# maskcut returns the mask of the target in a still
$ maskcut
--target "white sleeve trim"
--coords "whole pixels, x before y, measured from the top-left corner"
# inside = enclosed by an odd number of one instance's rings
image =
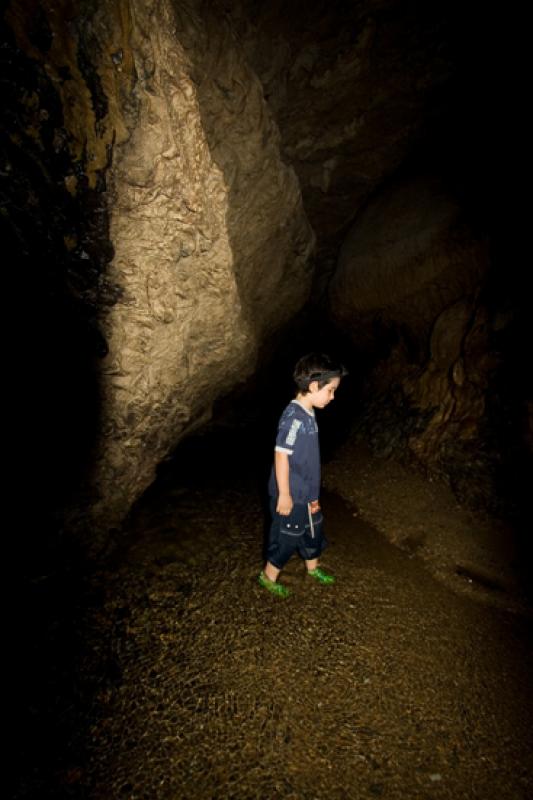
[[[285,453],[291,455],[293,454],[293,450],[292,450],[279,446],[276,445],[275,450],[275,451]]]

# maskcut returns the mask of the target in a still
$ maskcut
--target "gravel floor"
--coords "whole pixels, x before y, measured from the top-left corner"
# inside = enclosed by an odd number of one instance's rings
[[[322,563],[338,577],[334,588],[317,585],[304,575],[302,562],[293,557],[282,577],[293,594],[283,602],[257,586],[265,521],[254,477],[230,470],[217,479],[196,474],[188,487],[170,470],[140,502],[131,517],[123,543],[106,566],[54,589],[52,577],[35,588],[46,632],[27,648],[19,730],[15,733],[17,782],[13,797],[170,800],[214,798],[312,800],[351,798],[478,798],[482,800],[524,800],[533,797],[532,629],[530,616],[491,607],[454,592],[433,577],[416,557],[395,547],[333,494],[323,496],[329,546]]]

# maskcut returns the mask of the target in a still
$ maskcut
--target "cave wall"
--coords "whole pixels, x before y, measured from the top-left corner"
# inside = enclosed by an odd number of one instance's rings
[[[308,303],[323,317],[322,296],[327,295],[331,320],[347,334],[370,372],[366,387],[365,428],[382,453],[407,452],[441,476],[467,474],[485,448],[497,459],[498,441],[487,445],[494,422],[504,440],[503,409],[524,420],[523,387],[515,377],[523,358],[509,359],[521,330],[513,309],[511,266],[503,251],[504,203],[492,113],[493,85],[486,79],[491,48],[479,15],[455,3],[420,3],[415,0],[365,0],[345,6],[329,3],[174,0],[85,0],[81,3],[22,0],[10,3],[3,17],[6,103],[3,144],[7,237],[26,265],[35,299],[32,315],[39,376],[53,387],[33,425],[50,431],[41,451],[55,444],[58,465],[44,485],[83,486],[87,496],[73,498],[89,528],[118,523],[179,439],[209,418],[213,402],[256,369],[258,348]]]
[[[17,354],[12,373],[17,382],[15,427],[20,438],[20,456],[13,471],[17,481],[26,481],[31,460],[31,510],[40,515],[36,527],[44,540],[50,511],[63,507],[86,479],[99,422],[99,365],[108,348],[99,326],[99,317],[116,301],[117,289],[108,278],[107,267],[113,255],[105,196],[105,174],[111,137],[96,121],[101,112],[99,83],[91,83],[95,101],[81,72],[86,73],[85,50],[77,57],[70,36],[64,35],[70,23],[68,3],[56,4],[54,13],[63,19],[57,30],[39,3],[19,2],[10,5],[0,16],[1,68],[0,160],[2,252],[5,268],[13,280],[9,307],[17,312],[16,343],[12,340],[9,349]],[[24,495],[28,489],[26,482],[20,489]]]
[[[91,527],[116,525],[155,475],[155,468],[184,434],[208,418],[213,400],[253,371],[259,343],[303,305],[309,292],[314,235],[304,214],[297,177],[280,158],[278,131],[265,102],[260,83],[247,64],[228,24],[205,4],[193,2],[108,2],[101,0],[79,4],[16,3],[5,16],[18,58],[36,64],[51,85],[57,109],[59,134],[67,143],[68,157],[57,180],[73,199],[86,187],[99,189],[99,209],[106,222],[105,265],[92,283],[113,288],[107,305],[93,297],[93,316],[107,345],[95,367],[99,409],[81,513]],[[38,89],[25,99],[42,118],[49,113]],[[44,166],[50,158],[55,139],[39,141]],[[80,265],[93,270],[93,250],[80,251]],[[38,20],[39,47],[32,41],[30,19]],[[77,249],[79,241],[66,237],[65,248]],[[38,129],[28,133],[38,140]]]
[[[340,328],[348,334],[367,371],[357,437],[366,440],[379,455],[406,458],[424,468],[428,474],[450,483],[461,501],[502,514],[517,512],[521,488],[525,485],[528,431],[530,426],[523,368],[526,343],[519,306],[510,302],[513,287],[512,270],[505,280],[494,247],[494,232],[479,223],[453,193],[442,176],[410,174],[385,185],[359,215],[340,249],[337,270],[329,286],[330,311]]]
[[[98,480],[105,508],[121,494],[120,508],[125,508],[153,478],[154,468],[184,434],[209,417],[213,399],[254,370],[257,345],[267,334],[288,319],[306,299],[310,278],[309,260],[314,238],[305,217],[295,174],[280,160],[278,134],[264,101],[259,83],[239,53],[229,29],[207,14],[199,15],[194,5],[179,4],[177,9],[170,4],[132,5],[132,31],[129,41],[137,79],[134,116],[128,141],[116,148],[109,176],[111,238],[115,249],[110,275],[124,293],[102,323],[111,350],[103,365],[104,425]]]
[[[242,0],[223,3],[249,60],[264,86],[264,93],[280,127],[283,157],[292,164],[300,180],[306,213],[317,235],[317,260],[316,291],[322,293],[335,267],[339,248],[353,220],[381,183],[389,178],[447,112],[446,88],[460,70],[454,38],[465,28],[465,14],[458,14],[453,3],[422,3],[410,0],[360,0],[351,4],[284,2],[258,3],[253,0]]]
[[[460,498],[499,510],[498,497],[513,493],[512,484],[526,486],[527,445],[533,429],[530,382],[522,365],[528,360],[527,291],[515,235],[517,190],[510,178],[521,160],[506,117],[494,109],[507,107],[513,81],[513,68],[496,55],[508,23],[498,14],[456,2],[430,3],[362,0],[341,8],[331,3],[262,4],[244,1],[224,4],[260,79],[280,129],[284,157],[293,164],[301,184],[305,209],[317,236],[317,261],[312,298],[320,304],[325,293],[331,321],[353,341],[355,370],[365,375],[361,430],[381,454],[406,457],[452,484]]]
[[[329,288],[332,313],[340,326],[350,334],[355,348],[374,364],[366,391],[377,416],[381,407],[403,404],[419,411],[408,415],[412,430],[403,429],[407,447],[427,465],[437,465],[443,439],[473,436],[482,418],[489,373],[496,363],[488,357],[488,326],[506,323],[490,320],[480,292],[489,279],[490,251],[487,237],[474,230],[465,217],[464,211],[437,178],[425,175],[409,177],[388,185],[361,213],[340,250],[337,270]],[[403,433],[399,419],[395,419],[386,436],[390,450]]]
[[[396,329],[413,349],[419,349],[421,358],[426,356],[432,329],[441,312],[464,297],[473,294],[487,275],[489,268],[489,251],[487,237],[474,231],[465,218],[463,209],[438,177],[429,175],[410,175],[404,178],[388,183],[363,210],[348,233],[340,249],[337,268],[329,287],[329,298],[336,318],[344,328],[352,330],[359,350],[370,352],[387,336],[387,330]]]

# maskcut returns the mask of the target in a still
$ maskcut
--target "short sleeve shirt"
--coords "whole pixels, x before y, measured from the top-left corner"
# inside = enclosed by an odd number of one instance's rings
[[[287,453],[289,460],[289,478],[290,492],[294,503],[308,503],[319,498],[321,476],[320,471],[320,456],[318,432],[318,428],[314,412],[306,410],[297,400],[293,400],[284,410],[279,421],[275,450]],[[272,469],[269,485],[269,491],[272,496],[277,496],[278,490],[274,469]]]

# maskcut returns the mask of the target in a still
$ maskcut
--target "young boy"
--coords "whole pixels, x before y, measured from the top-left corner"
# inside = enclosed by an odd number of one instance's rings
[[[314,409],[323,408],[332,401],[342,378],[346,373],[344,367],[322,354],[311,353],[300,359],[296,365],[293,376],[297,389],[296,397],[285,409],[280,419],[275,449],[275,459],[270,478],[269,491],[271,498],[272,526],[270,530],[266,564],[258,579],[261,586],[279,597],[288,597],[289,589],[277,582],[278,574],[296,550],[305,561],[308,574],[321,583],[332,584],[335,579],[318,566],[318,558],[327,544],[322,532],[322,516],[319,503],[320,481],[320,460],[318,432]]]

